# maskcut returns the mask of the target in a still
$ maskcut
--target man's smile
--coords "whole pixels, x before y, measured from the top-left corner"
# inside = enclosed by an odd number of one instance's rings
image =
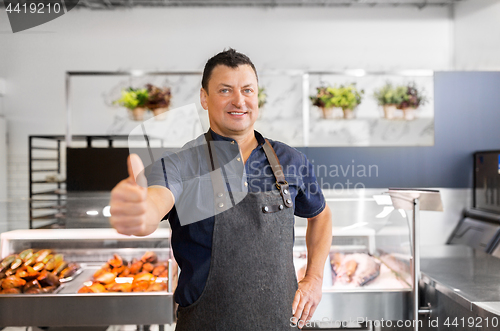
[[[233,112],[228,112],[228,114],[235,116],[242,116],[248,113],[249,112],[237,111],[231,111]]]

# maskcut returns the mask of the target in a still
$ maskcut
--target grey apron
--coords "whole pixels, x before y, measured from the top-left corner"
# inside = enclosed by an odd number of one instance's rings
[[[192,304],[186,307],[178,307],[176,331],[229,331],[264,330],[274,331],[291,330],[292,303],[298,286],[293,263],[294,210],[287,183],[277,157],[269,142],[265,140],[264,151],[274,173],[278,190],[258,193],[248,193],[241,202],[215,216],[210,269],[204,290],[199,298]],[[213,173],[212,182],[215,196],[223,199],[222,194],[224,185],[216,156],[211,158]],[[215,150],[210,148],[211,135],[207,133],[206,138],[212,156]],[[216,208],[223,208],[226,200],[216,201]]]

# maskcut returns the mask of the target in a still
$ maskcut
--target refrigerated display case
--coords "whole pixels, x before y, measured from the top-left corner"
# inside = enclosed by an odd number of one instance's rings
[[[54,294],[24,294],[0,295],[0,320],[3,326],[25,326],[29,325],[58,326],[89,326],[143,324],[169,324],[174,322],[175,304],[173,298],[177,268],[171,268],[170,282],[167,292],[149,293],[101,293],[83,294],[77,293],[84,283],[90,280],[97,269],[116,253],[128,260],[139,257],[147,251],[154,251],[163,259],[172,259],[169,229],[160,229],[149,237],[131,237],[119,235],[112,229],[83,229],[46,229],[9,231],[1,235],[1,257],[30,248],[36,249],[49,248],[63,254],[68,261],[81,263],[83,270],[75,279],[62,285]],[[323,298],[312,320],[322,320],[318,327],[330,327],[336,321],[359,321],[359,318],[376,320],[385,319],[397,320],[410,318],[410,303],[411,297],[409,231],[407,218],[403,211],[394,209],[389,205],[379,206],[371,194],[344,197],[327,193],[327,204],[335,210],[331,252],[325,267]],[[337,280],[331,262],[336,253],[348,258],[352,254],[368,256],[376,262],[378,276],[365,281],[361,285]],[[102,219],[106,211],[103,196],[82,196],[68,197],[75,206],[71,212],[90,223],[93,217]],[[295,234],[294,261],[298,272],[304,263],[305,251],[305,221],[298,219]],[[28,307],[39,307],[34,311]]]
[[[404,321],[414,319],[412,257],[411,240],[413,217],[409,211],[393,205],[389,196],[381,194],[386,190],[367,190],[352,194],[344,194],[332,191],[325,191],[326,200],[333,212],[333,230],[331,251],[324,268],[323,297],[312,319],[309,329],[355,328],[373,326],[369,321]],[[161,260],[173,260],[170,245],[170,230],[163,227],[149,237],[131,237],[119,235],[112,229],[46,229],[9,231],[1,234],[0,258],[29,249],[49,248],[64,255],[67,261],[80,263],[83,271],[73,279],[61,285],[54,293],[38,294],[0,294],[0,326],[64,326],[69,327],[86,326],[171,324],[175,322],[175,304],[173,299],[177,270],[174,263],[169,264],[168,290],[163,292],[95,293],[83,294],[78,292],[102,265],[117,253],[126,260],[140,257],[147,251],[154,251]],[[492,256],[485,257],[477,252],[459,255],[433,255],[426,251],[422,271],[420,308],[430,305],[427,319],[446,315],[457,304],[465,310],[461,316],[473,316],[494,317],[499,310],[500,294],[494,290],[500,265],[500,261]],[[297,218],[295,231],[294,262],[299,279],[306,260],[306,220]],[[369,258],[377,267],[365,269],[367,277],[354,273],[364,260],[358,260],[353,273],[348,278],[333,266],[339,257]],[[105,217],[102,197],[78,196],[80,211],[74,211],[84,218]],[[8,208],[19,208],[28,201],[19,201],[10,204]],[[490,280],[487,284],[475,283],[477,278]],[[480,298],[485,288],[489,295]]]
[[[79,263],[81,272],[59,286],[53,293],[29,294],[0,294],[0,326],[73,326],[144,325],[161,325],[174,323],[175,306],[173,298],[177,276],[177,267],[170,248],[170,231],[166,229],[159,229],[154,233],[145,237],[139,237],[120,235],[113,229],[38,229],[34,230],[17,230],[1,233],[1,258],[28,249],[51,249],[54,253],[63,254],[66,261]],[[78,293],[79,289],[88,284],[95,272],[115,254],[119,254],[124,260],[140,259],[147,252],[154,252],[160,261],[168,261],[168,277],[163,279],[167,284],[167,290],[158,292],[117,292],[95,293]],[[123,281],[133,281],[124,277]]]
[[[325,196],[333,214],[333,233],[330,254],[325,264],[322,299],[309,325],[310,328],[337,328],[349,326],[356,327],[368,324],[372,321],[389,320],[406,320],[412,318],[411,312],[412,294],[409,216],[407,211],[393,208],[390,197],[381,195],[382,190],[361,191],[356,194],[346,194],[336,191],[325,191]],[[306,261],[305,226],[306,221],[298,219],[295,235],[294,260],[299,280],[302,275]],[[355,260],[356,266],[351,276],[347,278],[340,265],[335,266],[339,257],[347,260]],[[385,200],[385,204],[380,205],[379,199]]]

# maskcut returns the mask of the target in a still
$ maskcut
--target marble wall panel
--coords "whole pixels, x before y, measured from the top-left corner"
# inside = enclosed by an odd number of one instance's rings
[[[342,109],[334,109],[331,117],[324,119],[320,109],[303,100],[303,88],[304,82],[302,73],[272,72],[260,72],[259,83],[267,95],[267,102],[260,110],[255,128],[265,136],[288,144],[295,147],[316,146],[432,146],[434,142],[434,113],[433,76],[405,76],[393,74],[367,74],[360,77],[340,74],[309,74],[309,96],[315,95],[317,87],[355,83],[358,88],[364,91],[363,100],[356,109],[354,119],[342,119]],[[147,113],[144,119],[145,129],[149,136],[160,139],[163,147],[180,147],[208,129],[208,113],[201,106],[199,100],[201,74],[177,74],[173,75],[129,76],[71,76],[69,129],[71,134],[96,135],[127,135],[133,132],[139,133],[145,130],[139,129],[141,122],[132,120],[129,111],[112,102],[120,97],[122,89],[129,87],[142,87],[149,83],[160,86],[167,86],[171,88],[172,96],[170,109],[163,120],[157,120],[151,113]],[[414,82],[423,90],[428,99],[428,103],[418,108],[415,120],[404,120],[402,111],[398,110],[394,120],[383,119],[382,107],[378,106],[373,94],[376,89],[382,86],[385,82],[391,82],[396,85]]]

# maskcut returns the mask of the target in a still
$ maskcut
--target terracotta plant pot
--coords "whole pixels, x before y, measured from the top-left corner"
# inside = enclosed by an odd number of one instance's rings
[[[333,117],[333,108],[327,108],[321,107],[323,120],[324,119],[328,119]]]
[[[160,121],[165,120],[167,115],[167,111],[170,109],[168,107],[164,107],[162,108],[157,108],[152,110],[154,115],[155,120]]]
[[[407,108],[403,108],[403,116],[405,120],[414,120],[415,118],[415,114],[416,108],[409,107]]]
[[[352,119],[355,117],[354,110],[352,109],[345,108],[347,109],[343,109],[343,118],[346,119]]]
[[[144,114],[146,110],[144,107],[137,107],[133,109],[129,109],[129,113],[130,119],[134,120],[135,121],[143,121],[144,115]]]
[[[392,104],[385,104],[387,105],[383,105],[384,117],[384,118],[389,119],[393,119],[395,118],[396,108],[397,110],[396,105]]]

